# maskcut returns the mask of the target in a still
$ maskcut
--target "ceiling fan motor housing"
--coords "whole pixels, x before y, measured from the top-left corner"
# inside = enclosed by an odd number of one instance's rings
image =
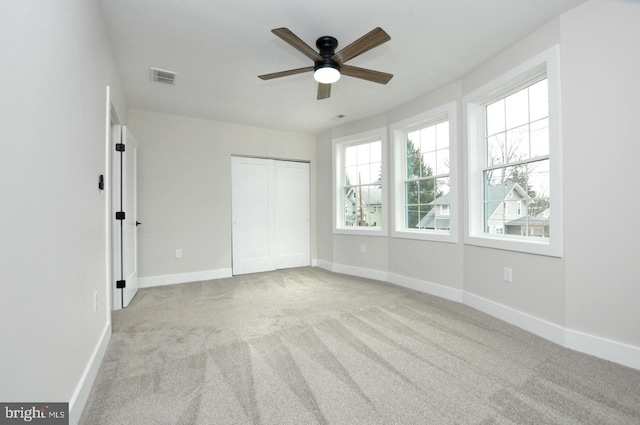
[[[338,46],[338,42],[336,38],[329,36],[324,36],[317,39],[316,46],[319,50],[319,54],[324,60],[315,62],[314,70],[318,70],[320,68],[330,67],[335,69],[340,70],[340,65],[335,61],[331,59],[335,54],[335,50]]]

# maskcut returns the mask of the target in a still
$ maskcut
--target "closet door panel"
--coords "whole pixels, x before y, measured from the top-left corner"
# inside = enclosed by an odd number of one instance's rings
[[[309,189],[309,163],[283,161],[275,161],[275,187],[276,241],[276,269],[310,266]]]
[[[232,157],[232,241],[233,275],[267,271],[275,269],[276,242],[275,235],[275,206],[272,200],[275,196],[274,188],[274,161],[261,159],[236,157]]]

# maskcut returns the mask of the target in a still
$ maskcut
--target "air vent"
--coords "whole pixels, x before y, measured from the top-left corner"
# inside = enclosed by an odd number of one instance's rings
[[[151,68],[151,77],[152,81],[166,84],[173,85],[175,81],[176,73],[171,71],[164,70],[155,68]]]

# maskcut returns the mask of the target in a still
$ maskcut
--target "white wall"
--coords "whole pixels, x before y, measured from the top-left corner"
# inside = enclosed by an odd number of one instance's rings
[[[316,199],[315,190],[316,180],[315,137],[293,133],[135,110],[129,110],[130,128],[140,144],[139,155],[139,219],[143,224],[138,228],[139,246],[139,273],[142,285],[152,285],[169,281],[188,281],[200,277],[224,276],[231,274],[231,155],[257,156],[310,161],[312,249],[315,245]],[[182,258],[176,259],[175,249],[182,249]],[[317,252],[313,248],[311,254],[314,259]]]
[[[637,265],[640,255],[640,198],[637,194],[638,180],[637,162],[640,157],[640,76],[640,3],[624,1],[593,1],[562,16],[562,50],[565,188],[565,227],[567,326],[572,329],[640,347],[640,272]]]
[[[564,256],[557,258],[465,245],[376,237],[372,257],[367,260],[359,250],[359,245],[369,238],[333,234],[326,221],[318,235],[319,265],[355,274],[371,275],[469,304],[566,346],[640,369],[640,274],[636,265],[640,246],[640,227],[635,223],[640,215],[640,199],[633,194],[637,177],[635,162],[640,156],[637,122],[640,115],[638,75],[640,71],[640,6],[637,2],[593,0],[555,19],[452,85],[417,99],[380,117],[345,125],[319,136],[317,150],[322,165],[319,174],[331,174],[331,139],[377,128],[383,120],[390,124],[451,101],[461,103],[464,96],[555,44],[560,44],[563,130],[564,224]],[[331,217],[331,182],[319,181],[319,214]],[[513,283],[508,284],[503,281],[503,267],[513,268]],[[462,162],[466,151],[457,158]]]
[[[77,420],[98,364],[91,361],[109,335],[110,318],[106,277],[106,196],[98,190],[98,176],[106,173],[106,86],[111,85],[115,105],[121,118],[126,118],[126,109],[100,11],[97,2],[82,0],[32,1],[11,0],[3,2],[0,24],[1,61],[0,102],[2,149],[0,153],[0,192],[2,196],[0,220],[3,224],[0,269],[2,292],[0,299],[0,400],[20,402],[31,401],[72,402],[71,423]],[[98,311],[93,311],[93,293],[98,295]]]

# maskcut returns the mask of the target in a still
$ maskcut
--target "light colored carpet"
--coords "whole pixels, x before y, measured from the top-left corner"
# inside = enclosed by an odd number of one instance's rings
[[[141,290],[129,308],[113,313],[113,336],[80,422],[84,425],[169,424],[483,424],[640,424],[640,371],[570,351],[470,308],[390,284],[341,275],[314,268],[302,268]]]

